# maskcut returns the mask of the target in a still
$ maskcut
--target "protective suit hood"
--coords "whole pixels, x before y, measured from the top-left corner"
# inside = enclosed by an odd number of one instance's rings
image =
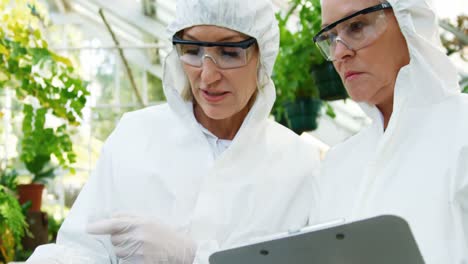
[[[198,25],[213,25],[223,27],[243,33],[256,39],[258,44],[260,54],[259,58],[260,62],[260,68],[258,74],[258,92],[257,99],[248,116],[247,119],[252,118],[259,120],[265,119],[271,110],[276,97],[274,85],[270,77],[272,73],[273,68],[279,49],[279,31],[273,9],[270,1],[266,0],[238,0],[234,1],[228,0],[178,0],[176,8],[177,12],[175,20],[168,26],[169,36],[171,37],[178,32],[183,29]],[[184,72],[176,50],[172,49],[165,61],[163,79],[164,91],[168,102],[172,109],[181,114],[186,114],[186,104],[180,96],[181,92],[188,83],[187,77]]]
[[[443,100],[448,96],[460,93],[457,78],[456,70],[454,66],[446,55],[440,42],[437,17],[432,6],[430,0],[388,0],[392,7],[401,30],[406,40],[408,46],[410,57],[410,63],[402,68],[399,73],[395,84],[394,99],[394,114],[406,106],[414,107],[426,105],[434,104]],[[360,103],[361,107],[374,121],[380,114],[375,106],[364,103]]]

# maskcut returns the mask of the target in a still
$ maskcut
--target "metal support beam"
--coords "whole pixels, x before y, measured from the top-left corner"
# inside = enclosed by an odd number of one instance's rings
[[[444,21],[439,21],[439,26],[449,32],[455,35],[464,45],[468,45],[468,35],[467,35],[460,31],[456,28],[451,25],[448,22]]]

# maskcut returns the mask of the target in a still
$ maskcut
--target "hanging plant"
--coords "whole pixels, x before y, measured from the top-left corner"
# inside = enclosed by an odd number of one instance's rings
[[[322,105],[320,98],[320,92],[314,81],[311,71],[313,65],[320,65],[325,61],[313,42],[313,34],[320,29],[321,17],[320,5],[319,0],[290,0],[291,7],[283,17],[279,12],[276,16],[278,21],[280,33],[280,45],[279,52],[274,69],[272,78],[275,84],[277,97],[272,111],[276,120],[299,134],[305,131],[313,130],[317,128],[317,121]],[[288,22],[292,15],[297,12],[299,16],[299,21],[297,25],[297,30],[292,30],[288,28]]]
[[[280,47],[278,57],[275,64],[273,76],[273,80],[275,84],[277,93],[277,100],[275,105],[275,109],[280,112],[284,102],[292,101],[299,97],[319,98],[319,91],[314,82],[310,72],[312,66],[322,64],[324,60],[320,52],[315,46],[313,42],[314,33],[320,31],[321,21],[321,13],[319,0],[291,0],[291,7],[284,17],[279,13],[276,14],[280,31]],[[298,30],[292,30],[288,28],[288,22],[293,13],[298,11],[299,15]]]

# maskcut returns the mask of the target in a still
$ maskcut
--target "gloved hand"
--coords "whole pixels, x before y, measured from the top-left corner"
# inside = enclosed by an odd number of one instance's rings
[[[87,229],[88,233],[96,235],[110,235],[116,256],[120,259],[119,263],[138,264],[192,264],[195,256],[196,246],[193,240],[188,237],[178,233],[169,227],[153,219],[149,219],[135,216],[121,215],[116,215],[109,219],[101,220],[88,224]]]

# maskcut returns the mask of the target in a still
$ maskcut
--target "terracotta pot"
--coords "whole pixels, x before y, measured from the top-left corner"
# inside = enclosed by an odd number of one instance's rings
[[[37,184],[34,183],[30,184],[22,184],[18,185],[18,187],[19,201],[21,205],[27,202],[31,200],[32,204],[29,210],[31,212],[39,212],[42,204],[42,195],[44,187],[44,185],[42,184]]]

